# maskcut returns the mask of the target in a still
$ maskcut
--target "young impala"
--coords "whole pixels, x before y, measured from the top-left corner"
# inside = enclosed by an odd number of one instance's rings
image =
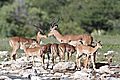
[[[94,62],[95,58],[94,60],[95,56],[94,58],[95,54],[99,48],[102,48],[102,44],[101,46],[100,42],[101,41],[97,42],[95,47],[88,46],[84,45],[80,45],[76,46],[76,52],[77,50],[76,59],[77,67],[80,68],[80,57],[84,54],[88,55],[87,56],[84,64],[84,67],[87,68],[88,63],[89,59],[89,55],[91,57],[91,61],[93,66],[93,69],[95,69],[95,62],[94,64],[95,60]]]
[[[12,48],[11,59],[11,60],[14,59],[15,61],[17,52],[18,49],[22,49],[21,46],[21,44],[26,43],[31,44],[29,45],[34,44],[38,43],[37,42],[35,39],[31,39],[17,36],[16,37],[12,37],[9,39],[9,43]],[[39,39],[42,38],[44,38],[44,36],[40,35],[40,32],[38,32],[37,39],[38,41],[38,37],[39,35]],[[40,36],[41,36],[42,37],[40,37]]]
[[[33,62],[33,66],[34,64],[34,56],[40,57],[42,55],[41,50],[41,46],[33,47],[35,48],[30,48],[26,46],[26,43],[23,43],[21,46],[23,49],[25,53],[25,55],[27,58],[27,60],[29,56],[30,57],[31,55]]]
[[[69,43],[71,41],[78,41],[76,42],[81,41],[83,41],[81,42],[85,45],[91,45],[92,41],[93,41],[93,37],[92,36],[88,34],[78,35],[62,35],[56,30],[57,26],[53,26],[55,27],[51,28],[49,34],[48,32],[48,36],[52,36],[52,35],[56,37],[57,40],[61,43]]]
[[[27,58],[30,56],[31,56],[33,60],[33,65],[34,63],[34,56],[39,57],[37,58],[42,58],[42,64],[44,64],[45,54],[47,54],[48,60],[50,59],[49,55],[50,49],[50,45],[52,44],[41,45],[37,44],[39,45],[35,45],[37,46],[33,48],[26,47],[26,44],[24,44],[20,46],[24,49],[25,54]]]

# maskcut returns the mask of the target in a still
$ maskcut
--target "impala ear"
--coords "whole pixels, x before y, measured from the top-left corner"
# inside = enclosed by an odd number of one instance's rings
[[[98,41],[98,43],[101,43],[101,41]]]
[[[59,27],[58,26],[58,25],[56,25],[51,29],[54,30]]]
[[[68,41],[71,42],[71,40]]]
[[[80,43],[83,44],[82,40],[79,40]]]

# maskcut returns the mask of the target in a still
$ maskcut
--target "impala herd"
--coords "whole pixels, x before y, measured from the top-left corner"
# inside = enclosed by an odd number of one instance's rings
[[[46,37],[46,35],[42,35],[39,31],[36,36],[36,40],[34,39],[30,39],[22,37],[11,37],[9,41],[10,46],[12,47],[11,60],[16,60],[16,56],[18,48],[19,49],[23,49],[25,53],[25,55],[27,58],[31,56],[33,60],[33,65],[34,63],[34,58],[32,57],[36,56],[41,58],[42,60],[42,64],[44,64],[45,55],[47,55],[48,62],[51,58],[53,64],[57,63],[56,62],[56,58],[59,57],[59,61],[69,61],[71,57],[72,59],[72,54],[75,54],[76,56],[76,60],[75,62],[78,69],[82,68],[81,67],[81,61],[83,54],[85,57],[85,58],[83,62],[83,67],[85,68],[89,68],[90,61],[92,64],[94,70],[95,68],[95,62],[96,58],[95,60],[96,53],[99,48],[102,48],[102,46],[100,42],[101,41],[97,42],[96,43],[93,47],[93,38],[92,36],[87,34],[77,35],[62,35],[56,30],[57,26],[55,25],[54,27],[50,29],[50,31]],[[46,38],[50,36],[54,36],[60,43],[59,44],[55,43],[43,44],[45,45],[40,44],[42,38],[46,39]],[[67,55],[67,59],[66,57]]]

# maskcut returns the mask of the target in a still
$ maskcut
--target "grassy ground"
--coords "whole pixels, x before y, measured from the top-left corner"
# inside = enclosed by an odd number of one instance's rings
[[[119,59],[120,55],[120,40],[119,42],[120,38],[120,35],[111,36],[109,35],[106,35],[102,36],[94,36],[94,39],[99,40],[100,40],[103,46],[103,48],[98,51],[101,53],[98,57],[98,61],[103,61],[105,59],[103,55],[105,54],[103,53],[107,53],[106,52],[111,50],[115,51],[113,59],[113,63],[116,64],[120,64],[120,57]]]
[[[99,50],[100,55],[99,53],[97,61],[99,62],[105,60],[104,55],[103,57],[104,53],[105,53],[110,50],[112,50],[116,52],[113,58],[113,63],[116,64],[120,64],[120,57],[119,59],[120,55],[120,40],[119,42],[120,38],[120,35],[113,36],[106,35],[102,36],[94,36],[94,40],[100,41],[98,40],[100,40],[103,46],[103,48]],[[0,50],[8,50],[10,54],[11,50],[11,49],[8,42],[9,39],[0,39]],[[50,38],[46,39],[48,40],[43,40],[43,42],[47,44],[48,43],[58,43],[58,41],[52,37]],[[21,52],[20,49],[19,52]]]

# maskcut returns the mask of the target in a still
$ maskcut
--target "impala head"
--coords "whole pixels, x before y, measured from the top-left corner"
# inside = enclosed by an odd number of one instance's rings
[[[100,42],[99,40],[96,44],[96,45],[98,48],[102,48],[101,40]]]
[[[55,29],[59,26],[57,25],[56,25],[52,28],[50,28],[50,33],[49,31],[48,36],[53,36],[56,32],[56,30]]]
[[[46,35],[42,35],[40,31],[37,33],[37,36],[41,38],[45,38],[46,40],[47,36]]]

